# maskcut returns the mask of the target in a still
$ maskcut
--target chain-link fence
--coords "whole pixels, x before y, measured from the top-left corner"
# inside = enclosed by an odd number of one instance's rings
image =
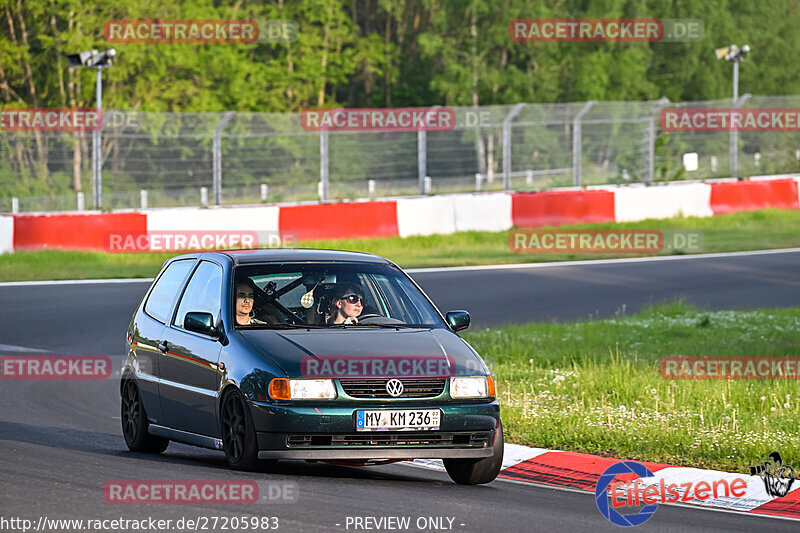
[[[664,108],[731,108],[731,100],[674,103],[664,99],[653,102],[598,102],[468,107],[453,108],[457,125],[450,131],[308,131],[302,127],[300,114],[248,113],[152,113],[111,111],[103,114],[101,208],[110,209],[196,205],[265,203],[415,195],[486,190],[534,190],[558,187],[730,177],[731,135],[726,133],[663,132],[658,117]],[[91,132],[0,132],[0,212],[13,212],[94,209],[97,196],[93,190]],[[800,135],[796,133],[738,133],[738,176],[800,172]],[[800,108],[800,96],[743,96],[738,105],[744,108]],[[698,153],[698,170],[686,171],[682,163],[683,153]]]

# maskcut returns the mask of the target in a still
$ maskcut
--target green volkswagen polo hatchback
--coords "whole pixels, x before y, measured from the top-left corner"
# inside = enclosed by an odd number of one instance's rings
[[[223,451],[231,468],[250,470],[261,460],[295,459],[332,461],[363,465],[423,458],[441,458],[451,478],[459,484],[480,484],[496,479],[503,459],[503,434],[493,380],[480,355],[454,332],[468,327],[470,319],[466,311],[452,311],[443,316],[411,278],[389,260],[369,254],[321,250],[275,249],[188,254],[169,259],[147,292],[131,320],[127,333],[127,357],[120,382],[123,437],[131,450],[161,453],[171,440]]]

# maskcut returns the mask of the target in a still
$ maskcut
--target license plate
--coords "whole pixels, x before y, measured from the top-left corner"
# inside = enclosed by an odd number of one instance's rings
[[[402,410],[356,410],[356,431],[403,431],[426,430],[438,430],[440,425],[441,413],[439,409],[406,409]]]

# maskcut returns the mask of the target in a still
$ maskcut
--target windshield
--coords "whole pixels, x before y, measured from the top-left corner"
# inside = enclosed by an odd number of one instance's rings
[[[241,266],[236,269],[232,299],[236,327],[285,329],[292,328],[411,327],[446,327],[434,308],[424,296],[400,270],[392,266],[358,263],[329,263],[297,264],[285,263]]]

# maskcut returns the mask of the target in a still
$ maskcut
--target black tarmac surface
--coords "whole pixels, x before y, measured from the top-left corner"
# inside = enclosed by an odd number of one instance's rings
[[[498,480],[486,486],[468,487],[454,485],[444,473],[403,465],[356,468],[304,462],[283,462],[254,474],[227,470],[222,453],[172,443],[162,456],[131,453],[126,448],[120,432],[118,380],[114,377],[103,380],[0,380],[0,529],[22,531],[1,519],[23,518],[37,525],[40,517],[85,519],[173,519],[170,531],[188,531],[174,522],[180,518],[277,516],[279,531],[389,531],[354,526],[354,517],[411,517],[407,531],[554,532],[620,531],[599,514],[592,495]],[[686,258],[679,260],[438,271],[411,271],[414,277],[442,311],[463,308],[472,312],[474,328],[513,322],[589,319],[633,312],[645,305],[681,297],[708,310],[800,306],[800,252],[766,254]],[[91,284],[0,286],[0,355],[110,355],[118,368],[123,353],[125,328],[148,283],[100,283]],[[284,504],[126,505],[105,503],[102,489],[108,480],[254,480],[260,483],[290,483],[298,490],[297,502]],[[653,517],[636,531],[799,531],[798,522],[692,508],[662,505]],[[428,517],[445,517],[440,528],[418,527]],[[205,531],[223,531],[220,520],[215,530],[210,520]],[[50,528],[43,531],[72,531],[76,528]]]

